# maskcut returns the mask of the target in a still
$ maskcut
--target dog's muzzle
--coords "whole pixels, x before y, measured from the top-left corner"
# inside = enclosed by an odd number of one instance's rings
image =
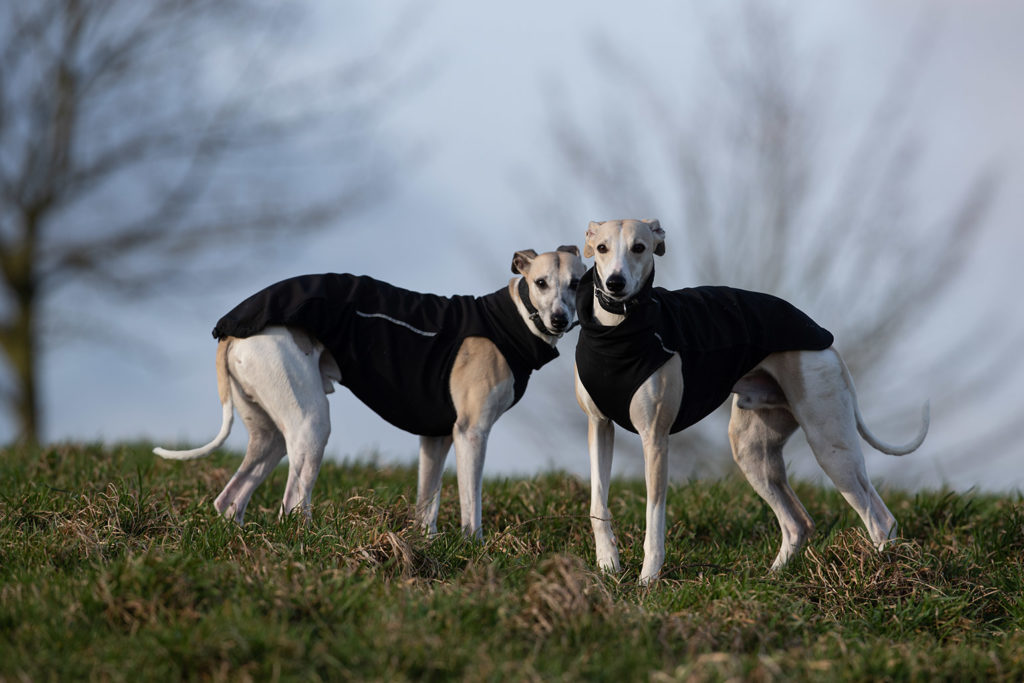
[[[620,273],[614,273],[605,280],[604,287],[607,291],[613,295],[616,295],[622,292],[626,285],[626,280]]]

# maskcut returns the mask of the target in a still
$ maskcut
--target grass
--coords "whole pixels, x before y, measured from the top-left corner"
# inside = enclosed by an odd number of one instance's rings
[[[416,471],[368,464],[325,464],[316,488],[313,523],[276,518],[286,472],[282,467],[256,492],[243,528],[216,517],[211,502],[237,465],[237,458],[224,454],[196,463],[170,463],[151,456],[146,445],[65,445],[40,450],[0,450],[0,680],[136,680],[140,679],[441,680],[1024,680],[1024,503],[1020,496],[883,491],[904,535],[881,553],[872,549],[852,512],[835,492],[801,484],[797,489],[820,529],[803,554],[778,576],[765,575],[779,542],[773,515],[742,480],[730,479],[673,486],[669,494],[667,556],[663,578],[650,590],[636,586],[642,555],[644,492],[639,482],[615,481],[611,499],[625,572],[614,578],[594,571],[587,483],[556,472],[532,478],[488,480],[484,488],[484,543],[465,542],[460,533],[454,480],[445,479],[439,536],[428,540],[410,524]]]

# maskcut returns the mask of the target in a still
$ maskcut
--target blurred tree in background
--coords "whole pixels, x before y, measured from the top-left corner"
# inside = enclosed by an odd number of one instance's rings
[[[304,4],[224,0],[35,0],[0,4],[0,350],[9,373],[2,388],[4,405],[15,415],[19,440],[38,441],[43,427],[38,380],[48,330],[74,321],[80,310],[61,315],[47,307],[56,292],[72,287],[76,293],[139,299],[161,290],[193,284],[198,270],[228,270],[227,263],[212,262],[210,253],[231,254],[265,245],[272,236],[317,228],[359,208],[367,195],[384,192],[394,169],[372,143],[372,122],[393,97],[399,77],[382,54],[354,55],[344,64],[323,65],[318,73],[299,77],[274,71],[276,53],[302,39]],[[296,164],[319,165],[318,182],[290,182]]]
[[[878,78],[878,100],[853,130],[836,124],[851,120],[843,108],[837,63],[803,45],[796,35],[797,18],[773,3],[742,2],[734,13],[704,14],[707,64],[689,109],[679,107],[680,93],[650,79],[636,59],[609,36],[594,40],[595,62],[607,75],[607,93],[592,105],[586,125],[556,96],[551,118],[553,146],[561,167],[556,180],[532,188],[541,218],[579,226],[581,239],[587,220],[660,218],[667,231],[667,254],[657,262],[659,285],[672,289],[695,284],[721,284],[774,293],[793,302],[835,333],[838,346],[858,382],[890,397],[889,414],[900,418],[878,425],[891,434],[912,433],[919,403],[934,389],[965,402],[989,389],[1003,357],[989,358],[987,368],[967,367],[962,359],[988,331],[967,326],[960,336],[937,339],[915,364],[898,363],[901,341],[945,304],[972,250],[981,240],[986,214],[997,192],[999,175],[984,167],[961,175],[960,185],[936,206],[921,203],[918,192],[925,180],[921,131],[913,103],[914,84],[932,25],[926,21],[895,69]],[[725,408],[716,418],[673,437],[675,458],[728,453],[722,421],[729,415]],[[565,216],[566,197],[582,195],[596,207],[613,207],[611,215]]]

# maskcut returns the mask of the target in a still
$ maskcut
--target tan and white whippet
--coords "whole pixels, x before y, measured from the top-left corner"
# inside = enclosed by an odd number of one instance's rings
[[[780,569],[813,532],[813,522],[789,485],[782,456],[783,445],[798,426],[802,427],[819,464],[864,522],[873,543],[880,547],[895,534],[896,522],[867,477],[857,432],[874,448],[898,456],[915,450],[923,441],[928,429],[928,404],[924,406],[922,429],[913,441],[901,447],[878,441],[866,428],[858,408],[852,378],[837,351],[829,346],[823,350],[774,352],[766,356],[732,385],[733,398],[729,434],[734,460],[756,492],[770,505],[779,523],[783,540],[770,569]],[[588,224],[583,257],[595,259],[593,274],[588,273],[579,291],[580,347],[588,330],[583,309],[591,276],[593,281],[593,324],[596,330],[622,325],[630,314],[629,304],[653,277],[654,256],[664,254],[665,233],[658,221],[620,220]],[[641,584],[657,579],[664,561],[665,515],[669,434],[687,392],[701,391],[701,387],[685,386],[679,350],[663,349],[669,358],[640,384],[628,402],[628,417],[642,441],[647,492],[646,527]],[[588,442],[591,466],[591,515],[598,565],[606,571],[620,571],[619,557],[607,504],[615,427],[581,380],[578,348],[575,388],[578,402],[588,418]]]
[[[247,449],[240,467],[213,503],[218,513],[242,523],[249,498],[287,452],[289,471],[281,509],[283,515],[299,509],[308,517],[311,513],[311,495],[331,428],[326,394],[334,391],[332,382],[346,383],[338,363],[321,340],[296,327],[269,326],[251,336],[223,338],[218,345],[216,365],[223,420],[219,434],[206,446],[182,452],[156,448],[153,452],[165,458],[183,460],[204,457],[223,444],[229,433],[236,408],[250,433]],[[480,336],[468,336],[460,340],[451,363],[446,394],[440,389],[443,400],[454,408],[454,423],[445,435],[421,436],[416,511],[418,522],[430,532],[436,532],[443,464],[454,442],[463,532],[472,537],[481,538],[481,495],[483,466],[488,436],[497,419],[512,406],[525,387],[525,378],[513,376],[514,370],[494,340]],[[553,348],[575,317],[575,289],[585,269],[575,246],[566,246],[539,255],[532,250],[516,251],[512,263],[513,278],[506,289],[491,295],[506,312],[499,325],[516,326],[517,343],[548,348],[542,363],[556,355]],[[380,313],[355,311],[358,321],[372,320],[414,337],[435,335],[439,332],[418,330],[402,320]],[[357,345],[365,360],[375,353],[373,339],[362,339]],[[406,399],[400,377],[392,391],[400,402]]]

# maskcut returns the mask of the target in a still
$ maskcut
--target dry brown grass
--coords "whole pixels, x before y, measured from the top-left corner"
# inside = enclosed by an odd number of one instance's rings
[[[601,577],[587,568],[579,558],[565,555],[555,555],[544,560],[531,574],[517,610],[511,620],[513,626],[531,633],[536,637],[547,636],[566,623],[575,622],[587,617],[604,616],[612,609],[613,600]]]

